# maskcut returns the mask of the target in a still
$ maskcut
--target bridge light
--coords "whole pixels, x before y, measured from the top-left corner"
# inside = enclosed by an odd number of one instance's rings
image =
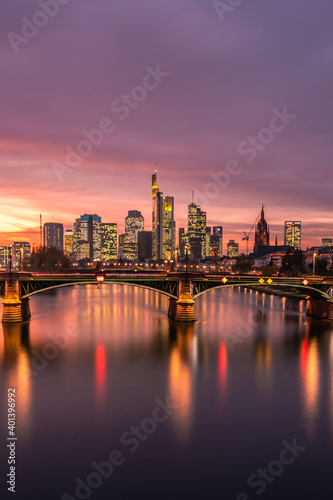
[[[103,275],[97,275],[96,278],[97,282],[104,282],[105,278],[105,276]]]
[[[223,277],[221,281],[222,281],[223,284],[226,284],[228,280],[227,279],[226,277]]]
[[[309,283],[309,282],[306,278],[303,282],[303,283],[306,287]]]

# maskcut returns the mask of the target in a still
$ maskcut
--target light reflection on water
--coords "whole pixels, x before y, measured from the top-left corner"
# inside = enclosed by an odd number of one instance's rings
[[[27,457],[34,457],[35,449],[43,456],[52,442],[62,458],[57,459],[58,474],[61,478],[57,499],[64,491],[73,492],[73,482],[79,471],[95,457],[103,458],[106,450],[115,447],[123,430],[151,415],[155,399],[168,396],[177,408],[166,423],[148,439],[144,464],[140,462],[139,455],[128,458],[127,471],[133,475],[133,492],[122,495],[122,484],[108,486],[115,498],[135,498],[134,491],[149,468],[156,468],[156,454],[169,457],[166,468],[190,489],[187,482],[193,482],[192,498],[197,498],[195,484],[206,479],[199,472],[198,455],[204,460],[207,481],[234,498],[238,492],[236,486],[258,467],[258,451],[272,448],[268,459],[275,458],[276,449],[283,439],[298,437],[309,446],[319,440],[327,443],[326,454],[331,453],[333,434],[333,352],[332,325],[327,321],[308,320],[304,315],[304,304],[250,291],[228,289],[211,291],[196,300],[196,324],[178,324],[167,320],[168,298],[151,291],[133,287],[103,285],[98,288],[88,284],[36,295],[31,302],[33,316],[31,322],[20,325],[4,325],[0,341],[1,390],[3,395],[11,385],[17,388],[18,433],[24,445],[21,476],[28,482],[35,472]],[[221,479],[210,474],[217,462],[234,471]],[[238,439],[249,451],[241,459],[235,448]],[[175,472],[181,460],[186,460],[183,477],[179,478]],[[69,450],[62,447],[66,440],[75,439],[76,448]],[[67,343],[64,348],[52,349],[57,339]],[[44,498],[53,499],[46,483],[43,490]],[[316,452],[312,451],[311,466],[315,467]],[[101,490],[95,498],[104,498]],[[27,496],[21,499],[32,497],[27,486]],[[38,468],[47,467],[41,460]],[[38,433],[42,427],[44,439]],[[320,454],[325,454],[322,444]]]

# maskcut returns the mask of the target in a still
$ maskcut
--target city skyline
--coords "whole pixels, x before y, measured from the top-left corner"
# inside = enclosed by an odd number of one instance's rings
[[[0,245],[6,245],[10,244],[14,241],[27,241],[33,246],[39,244],[40,238],[40,225],[32,231],[0,232]],[[240,253],[246,253],[246,242],[244,242],[244,231],[250,231],[251,223],[243,231],[241,228],[232,230],[232,223],[227,224],[222,222],[225,242],[231,239],[236,241],[239,245],[239,249]],[[272,224],[269,219],[269,228],[274,228],[271,234],[275,241],[277,236],[279,244],[283,244],[285,240],[285,221],[277,222]],[[66,223],[58,218],[58,220],[45,220],[44,214],[38,213],[38,222],[40,223],[40,216],[42,215],[43,226],[50,223],[63,225],[64,231],[71,230],[75,227],[75,222]],[[181,206],[182,215],[188,210],[188,206],[194,203],[204,210],[204,206],[196,202],[195,191],[191,191],[191,201],[186,205]],[[126,224],[126,215],[124,218],[112,223],[117,225],[118,236],[125,232]],[[302,247],[304,249],[320,245],[322,239],[329,238],[331,233],[320,233],[318,240],[312,244],[308,244]],[[150,206],[150,214],[147,216],[143,214],[146,226],[145,231],[152,231],[151,208]],[[187,227],[187,219],[188,213],[185,217],[181,218],[183,226],[176,220],[175,234],[178,234],[179,228],[183,227]],[[306,230],[306,224],[302,223],[302,243],[311,240],[307,235]],[[207,227],[213,227],[212,218],[210,217],[209,210],[207,210]],[[249,241],[255,244],[255,231],[252,231]],[[116,220],[116,217],[112,218],[107,218],[103,215],[100,216],[105,224],[107,220]],[[264,206],[266,211],[266,206],[262,203],[260,211],[257,215],[257,219],[259,219],[259,214],[261,214]],[[200,190],[199,195],[200,199],[205,199],[205,195]],[[235,227],[241,226],[241,222],[235,222]],[[175,213],[180,212],[177,209],[177,204],[175,201]],[[156,162],[154,178],[157,172],[157,162]],[[225,231],[225,226],[229,227],[229,231]],[[97,209],[90,212],[97,214]],[[77,214],[73,218],[76,220]],[[209,197],[206,198],[209,202]]]
[[[265,204],[272,237],[284,242],[283,221],[302,220],[303,248],[319,244],[322,237],[331,237],[333,225],[330,182],[332,121],[328,103],[332,89],[330,3],[323,2],[314,14],[320,30],[308,26],[309,1],[269,3],[267,7],[243,3],[221,19],[212,3],[205,4],[196,0],[191,4],[172,2],[167,5],[157,1],[152,10],[150,2],[108,5],[96,1],[93,8],[86,2],[64,4],[58,15],[26,42],[14,48],[8,33],[21,34],[23,16],[30,20],[39,8],[37,2],[28,4],[22,0],[7,6],[0,27],[4,33],[1,43],[3,67],[0,89],[5,98],[2,106],[0,239],[3,244],[19,239],[38,243],[40,211],[46,221],[61,221],[68,228],[79,213],[100,213],[106,221],[116,222],[121,233],[128,209],[139,209],[148,222],[151,209],[149,180],[154,162],[158,158],[160,186],[175,199],[175,218],[178,228],[187,225],[184,211],[194,190],[211,226],[223,224],[225,240],[236,239],[245,250],[241,237],[252,226],[261,203]],[[80,44],[80,54],[76,52],[73,36]],[[80,29],[83,24],[89,26],[89,36]],[[128,23],[134,23],[136,30],[127,30]]]

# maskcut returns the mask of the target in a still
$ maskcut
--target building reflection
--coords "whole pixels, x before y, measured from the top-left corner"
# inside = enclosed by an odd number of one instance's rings
[[[30,355],[31,357],[30,347],[29,330],[30,324],[28,321],[23,323],[3,324],[4,344],[4,352],[3,361],[6,368],[6,382],[7,388],[15,388],[16,411],[17,419],[16,423],[17,431],[22,436],[28,436],[30,432],[32,404],[31,405],[32,391],[32,387],[30,363]]]
[[[256,365],[257,382],[260,387],[268,391],[271,386],[272,372],[272,346],[270,341],[263,335],[259,333],[255,341]]]
[[[227,385],[228,363],[227,347],[224,341],[223,340],[220,344],[219,348],[218,365],[219,381],[219,385],[223,393],[225,393]]]
[[[189,436],[193,415],[193,402],[194,389],[193,385],[198,363],[198,344],[197,339],[194,333],[194,323],[180,323],[170,322],[170,344],[169,367],[169,374],[168,381],[170,398],[173,404],[177,405],[177,408],[172,419],[178,435],[181,440],[186,440]]]
[[[105,400],[106,378],[106,357],[105,346],[99,342],[96,347],[95,354],[95,378],[97,399],[99,403],[103,403]]]
[[[316,421],[318,417],[319,409],[318,405],[319,401],[320,375],[318,341],[317,337],[310,337],[308,335],[301,341],[300,356],[300,374],[302,387],[303,405],[305,422],[306,428],[310,437],[314,438],[316,429]]]

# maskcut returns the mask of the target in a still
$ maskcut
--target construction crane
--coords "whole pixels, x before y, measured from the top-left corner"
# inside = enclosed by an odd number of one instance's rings
[[[246,240],[246,255],[248,255],[249,239],[252,232],[261,215],[261,212],[260,212],[252,226],[249,232],[247,232],[243,231],[245,236],[242,239],[243,241]]]

